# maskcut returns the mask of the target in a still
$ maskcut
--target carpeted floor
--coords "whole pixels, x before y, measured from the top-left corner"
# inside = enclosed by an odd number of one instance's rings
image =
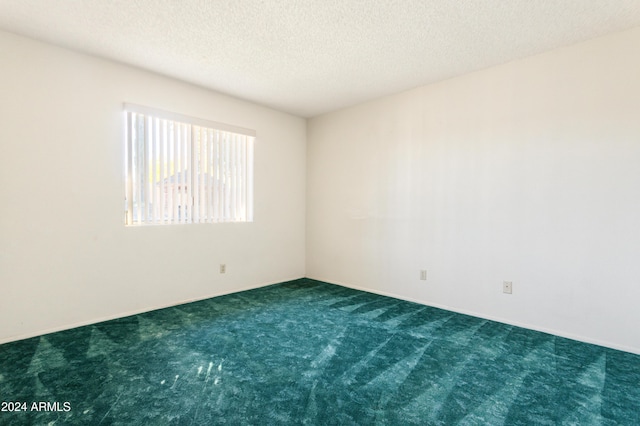
[[[0,346],[0,399],[5,409],[16,408],[7,402],[27,402],[27,412],[0,412],[0,425],[43,424],[78,425],[341,424],[543,425],[568,424],[640,425],[640,356],[459,314],[310,280],[299,280],[6,344]]]

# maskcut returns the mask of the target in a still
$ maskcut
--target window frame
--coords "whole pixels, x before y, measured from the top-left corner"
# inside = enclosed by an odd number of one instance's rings
[[[231,222],[253,222],[253,148],[256,136],[255,130],[212,121],[131,103],[124,103],[123,110],[125,129],[125,226],[138,226]],[[182,170],[183,175],[189,175],[188,186],[186,180],[180,180],[183,189],[178,188],[179,202],[172,197],[170,202],[179,213],[177,218],[167,206],[163,194],[158,198],[158,191],[167,191],[167,186],[176,185],[167,183],[171,177],[178,176]],[[225,198],[215,197],[219,204],[213,204],[213,190],[223,187]],[[183,145],[188,147],[184,153],[179,165],[175,165],[174,152],[182,151]],[[141,137],[134,125],[140,120],[144,129]],[[227,201],[229,191],[233,192],[233,209]],[[235,212],[238,205],[243,210],[231,217],[227,210]],[[150,208],[147,204],[159,204],[153,208],[154,214],[149,218]],[[144,200],[146,208],[135,201],[136,195],[139,201]],[[147,153],[153,152],[155,160],[147,158]],[[140,184],[143,179],[148,179],[148,186]],[[236,198],[236,192],[240,193],[245,198]],[[227,153],[226,157],[214,154]],[[187,129],[183,136],[180,129]],[[148,176],[151,169],[153,178]],[[192,192],[187,193],[187,185]],[[177,134],[180,141],[174,140]],[[213,139],[214,134],[216,138],[215,146]],[[207,191],[203,196],[201,190]]]

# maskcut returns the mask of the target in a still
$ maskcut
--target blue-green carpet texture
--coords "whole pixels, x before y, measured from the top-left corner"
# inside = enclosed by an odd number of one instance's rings
[[[0,411],[1,425],[39,424],[72,425],[268,425],[293,424],[342,425],[455,425],[640,425],[640,356],[443,310],[306,279],[293,281],[0,345],[0,398],[5,409],[16,409],[9,401],[27,404],[26,411]]]

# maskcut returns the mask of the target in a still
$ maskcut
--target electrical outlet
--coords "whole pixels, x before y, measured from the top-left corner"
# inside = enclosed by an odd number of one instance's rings
[[[225,274],[226,272],[226,264],[220,264],[219,270],[220,274]]]
[[[427,270],[421,270],[420,273],[420,280],[425,280],[426,282],[427,278]]]
[[[512,294],[512,287],[513,283],[510,281],[503,281],[503,293],[510,294]]]

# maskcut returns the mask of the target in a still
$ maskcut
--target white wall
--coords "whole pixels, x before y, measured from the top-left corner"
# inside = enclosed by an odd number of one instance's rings
[[[134,68],[86,56],[10,34],[0,34],[0,342],[178,303],[305,276],[305,120]],[[122,102],[131,102],[257,130],[255,161],[255,223],[244,224],[190,225],[166,227],[124,227],[123,136]],[[219,263],[227,263],[227,274],[218,274]]]
[[[640,353],[640,107],[640,28],[635,29],[416,89],[309,120],[307,136],[307,277],[400,297]],[[513,280],[513,295],[502,294],[502,280]],[[428,269],[428,282],[419,281],[419,269]]]

